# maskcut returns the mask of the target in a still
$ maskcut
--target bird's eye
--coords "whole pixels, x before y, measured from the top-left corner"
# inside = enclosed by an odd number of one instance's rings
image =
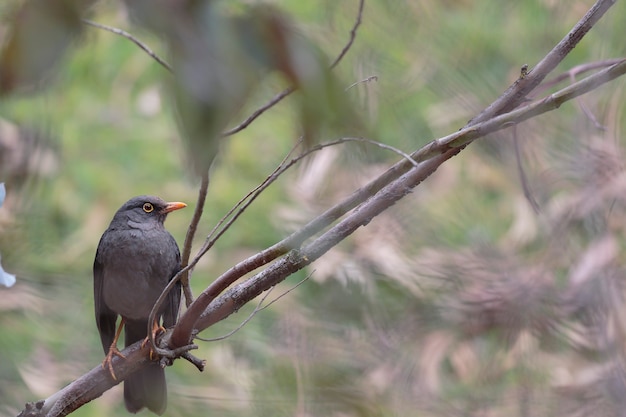
[[[144,203],[143,208],[144,212],[149,213],[153,211],[154,209],[153,205],[150,203]]]

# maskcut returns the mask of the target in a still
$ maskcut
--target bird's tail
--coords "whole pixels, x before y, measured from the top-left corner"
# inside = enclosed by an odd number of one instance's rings
[[[149,365],[147,368],[142,369],[131,375],[124,382],[124,399],[127,410],[132,413],[136,413],[144,407],[159,415],[163,414],[167,405],[167,392],[164,368],[163,370],[157,362]],[[147,321],[128,321],[125,326],[125,346],[128,346],[138,341],[146,339]]]

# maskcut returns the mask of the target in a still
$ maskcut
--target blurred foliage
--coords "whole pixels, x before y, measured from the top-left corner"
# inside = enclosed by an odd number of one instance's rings
[[[216,221],[249,190],[267,176],[309,126],[319,125],[335,107],[319,108],[324,103],[349,107],[335,116],[345,123],[341,128],[331,122],[315,133],[316,140],[331,140],[351,126],[372,138],[409,152],[437,137],[455,131],[515,81],[524,63],[532,67],[581,18],[592,1],[534,0],[514,3],[493,0],[368,0],[353,48],[330,73],[325,66],[344,48],[356,18],[358,1],[272,1],[272,12],[255,19],[260,6],[249,2],[176,2],[190,7],[209,7],[191,17],[206,43],[200,46],[218,54],[216,79],[201,80],[219,91],[185,122],[170,92],[196,93],[177,65],[206,58],[192,52],[180,59],[172,49],[171,33],[154,34],[155,25],[181,16],[155,16],[113,2],[96,2],[89,8],[89,19],[125,29],[172,63],[182,78],[176,78],[127,39],[89,26],[69,25],[81,34],[70,42],[47,12],[34,8],[36,17],[51,24],[35,31],[28,19],[13,13],[22,2],[2,3],[2,98],[0,99],[0,182],[6,182],[7,196],[0,213],[0,253],[4,267],[19,280],[12,289],[0,288],[0,416],[15,415],[24,403],[46,397],[98,364],[102,358],[93,315],[91,267],[98,240],[120,203],[139,193],[188,202],[191,207],[169,217],[166,225],[181,244],[195,203],[197,180],[187,168],[189,131],[205,133],[221,147],[211,172],[207,209],[197,237],[199,244]],[[311,280],[265,310],[232,337],[216,343],[203,343],[197,354],[209,362],[202,375],[185,362],[168,369],[169,415],[617,415],[624,391],[624,80],[619,80],[537,119],[477,142],[448,163],[406,199],[314,264],[275,289],[270,300],[312,272]],[[397,155],[374,147],[347,144],[317,154],[263,193],[196,268],[191,283],[196,293],[232,264],[272,244],[398,160]],[[626,19],[625,3],[617,3],[557,69],[556,74],[583,63],[626,55],[620,34]],[[26,33],[51,42],[39,45],[55,53],[56,71],[49,73],[49,57],[38,53],[25,60],[15,58],[9,25],[22,17]],[[218,137],[291,83],[309,85],[257,119],[250,127],[228,138]],[[77,416],[123,415],[122,389],[116,388],[74,413]],[[251,306],[206,331],[206,338],[228,333],[255,308]],[[313,58],[316,81],[301,81],[308,74],[285,63],[300,53]],[[297,46],[264,47],[280,45],[277,40],[257,43],[267,29],[280,32],[281,43],[298,39]],[[82,2],[52,1],[46,7],[78,7]],[[521,181],[515,155],[516,141],[527,183]],[[540,209],[535,213],[523,193],[526,186]],[[583,110],[584,105],[604,128],[599,130]],[[235,81],[242,95],[222,84]],[[316,82],[332,86],[330,98]],[[150,7],[150,2],[131,2],[135,8]],[[231,33],[232,38],[215,38],[215,34]]]

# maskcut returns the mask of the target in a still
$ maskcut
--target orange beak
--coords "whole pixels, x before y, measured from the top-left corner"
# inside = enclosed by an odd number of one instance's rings
[[[162,211],[162,213],[167,213],[184,208],[188,205],[182,202],[168,202],[165,207]]]

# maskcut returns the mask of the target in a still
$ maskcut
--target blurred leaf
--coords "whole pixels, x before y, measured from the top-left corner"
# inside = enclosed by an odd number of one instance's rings
[[[173,57],[174,77],[173,90],[179,125],[185,141],[190,161],[195,172],[199,174],[208,170],[219,149],[220,133],[245,102],[250,92],[259,83],[259,78],[257,68],[242,51],[233,32],[229,20],[224,18],[210,3],[201,3],[198,8],[191,9],[189,19],[194,22],[189,26],[180,25],[176,30],[180,33],[177,37],[170,39],[170,49]]]
[[[173,5],[162,1],[143,1],[126,2],[134,20],[159,35],[164,36],[169,48],[174,75],[170,90],[176,105],[177,119],[187,150],[188,158],[192,169],[197,175],[208,170],[219,148],[220,133],[231,118],[241,107],[252,88],[259,82],[257,66],[245,55],[234,34],[230,19],[210,1],[199,1]]]
[[[296,30],[286,16],[273,7],[256,5],[252,7],[235,22],[240,43],[250,56],[270,70],[280,72],[290,84],[297,88],[296,99],[298,103],[300,121],[305,139],[309,144],[322,127],[340,128],[349,124],[353,127],[360,124],[343,88],[341,88],[330,68],[326,58],[315,44]]]
[[[338,86],[320,50],[310,41],[295,31],[289,19],[275,7],[267,5],[255,5],[236,13],[215,1],[198,1],[173,4],[161,1],[153,2],[142,0],[126,3],[134,20],[165,38],[170,51],[174,75],[171,89],[177,112],[177,117],[192,169],[197,174],[207,171],[218,151],[222,132],[230,120],[241,110],[252,90],[260,84],[263,75],[275,71],[283,75],[288,83],[300,90],[296,99],[305,138],[310,139],[322,126],[336,126],[338,121],[356,118],[347,116],[351,108],[347,101],[345,92]]]
[[[16,90],[32,89],[41,86],[45,79],[59,62],[71,42],[81,32],[81,13],[90,5],[92,1],[66,0],[58,0],[36,1],[32,0],[24,3],[16,14],[5,45],[3,46],[0,58],[0,94],[5,95]]]

